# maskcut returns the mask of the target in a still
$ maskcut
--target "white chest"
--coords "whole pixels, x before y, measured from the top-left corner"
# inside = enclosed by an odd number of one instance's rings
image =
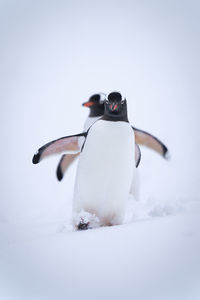
[[[123,122],[113,122],[99,120],[91,128],[88,134],[83,150],[81,154],[77,171],[75,198],[75,208],[78,212],[82,209],[96,214],[100,219],[104,218],[108,219],[115,216],[115,217],[122,218],[125,208],[126,200],[127,200],[133,174],[133,170],[135,153],[135,143],[133,131],[129,123]]]

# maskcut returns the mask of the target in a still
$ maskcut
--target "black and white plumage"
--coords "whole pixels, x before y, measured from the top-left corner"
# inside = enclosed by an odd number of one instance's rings
[[[82,106],[90,108],[89,109],[89,114],[84,124],[84,127],[83,131],[86,132],[92,124],[98,120],[104,113],[104,102],[106,95],[107,94],[102,93],[98,93],[91,96],[88,101],[83,103]],[[75,154],[64,154],[61,158],[57,167],[56,173],[57,177],[57,178],[60,182],[63,178],[65,173],[72,163],[76,160],[79,155],[79,153]]]
[[[37,151],[33,158],[33,163],[36,164],[46,157],[55,154],[64,152],[69,154],[73,153],[75,154],[80,152],[80,156],[77,170],[74,194],[73,209],[76,226],[81,229],[89,227],[91,222],[85,223],[82,217],[77,220],[76,216],[84,212],[88,213],[92,218],[95,216],[98,225],[108,225],[121,224],[123,220],[126,205],[134,170],[133,166],[137,167],[140,160],[140,154],[139,147],[135,145],[134,132],[127,118],[126,100],[122,100],[120,93],[110,93],[108,100],[104,101],[105,111],[104,116],[93,124],[88,131],[82,133],[61,138],[46,144]],[[113,122],[112,118],[116,119]]]
[[[88,223],[88,227],[93,222],[92,226],[102,225],[104,226],[120,224],[123,222],[126,206],[134,172],[140,161],[140,153],[138,145],[135,144],[134,132],[127,118],[127,113],[126,100],[122,100],[120,93],[115,92],[110,94],[105,102],[105,109],[104,116],[97,121],[90,127],[84,147],[83,151],[80,156],[77,171],[74,193],[73,209],[74,211],[76,225]],[[86,212],[87,218],[84,223],[84,212]],[[97,221],[94,224],[94,215]],[[89,212],[90,217],[87,216]]]
[[[140,143],[150,147],[164,156],[166,155],[167,149],[159,140],[145,132],[134,128],[130,124],[128,120],[126,99],[122,98],[121,93],[114,92],[109,94],[104,103],[104,115],[84,132],[76,135],[67,136],[48,143],[39,149],[33,158],[33,163],[38,163],[44,158],[50,155],[64,152],[65,154],[76,155],[80,153],[80,157],[77,169],[73,206],[74,222],[77,228],[81,229],[85,229],[92,226],[121,224],[123,220],[127,200],[136,167],[139,165],[141,154],[135,138],[139,139]],[[149,143],[145,142],[146,136]]]
[[[168,157],[168,150],[166,146],[156,137],[148,132],[137,128],[136,127],[132,127],[134,131],[135,135],[135,140],[138,145],[141,145],[153,150],[159,154],[164,158],[167,159]],[[104,112],[104,101],[106,97],[106,94],[102,93],[98,93],[91,96],[88,101],[83,103],[82,105],[89,108],[90,109],[89,114],[85,122],[84,127],[84,131],[86,132],[90,126],[100,118],[103,116]],[[61,157],[61,158],[57,167],[56,176],[57,174],[57,178],[60,182],[63,179],[64,175],[70,166],[76,159],[79,155],[80,154],[66,154]],[[135,194],[132,191],[131,192],[131,194]]]

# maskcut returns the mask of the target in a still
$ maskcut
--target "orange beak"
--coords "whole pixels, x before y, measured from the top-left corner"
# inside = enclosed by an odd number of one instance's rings
[[[90,101],[88,102],[86,102],[81,105],[85,107],[90,107],[94,105],[94,103]]]

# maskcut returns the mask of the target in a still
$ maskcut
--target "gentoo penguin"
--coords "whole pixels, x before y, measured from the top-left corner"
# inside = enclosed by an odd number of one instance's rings
[[[127,105],[126,101],[119,92],[113,92],[109,94],[104,102],[105,111],[103,117],[96,121],[86,132],[61,138],[46,144],[37,151],[33,158],[33,163],[36,164],[46,157],[50,155],[63,152],[73,154],[81,152],[77,169],[74,193],[73,207],[74,223],[78,229],[86,229],[95,226],[120,225],[123,221],[127,201],[134,170],[139,164],[141,156],[139,148],[135,141],[134,131],[128,120],[127,111]]]
[[[84,129],[85,131],[96,121],[101,117],[103,116],[104,112],[104,101],[106,97],[106,94],[102,93],[98,93],[91,96],[88,101],[83,103],[82,106],[84,107],[88,107],[89,109],[89,114],[86,120],[84,125]]]
[[[86,120],[84,126],[84,131],[87,131],[90,126],[100,118],[103,116],[104,112],[104,105],[103,101],[105,100],[106,94],[102,93],[98,93],[91,96],[88,101],[83,103],[82,106],[87,107],[90,109],[89,115]],[[166,146],[157,138],[151,134],[146,131],[144,131],[135,127],[133,127],[134,130],[136,143],[139,145],[146,146],[146,147],[155,151],[159,154],[164,158],[168,158],[167,154],[168,150]],[[60,182],[63,178],[65,173],[69,167],[72,163],[79,156],[79,152],[78,154],[66,154],[62,156],[57,167],[56,176],[57,174],[57,178]],[[134,184],[133,182],[132,187],[130,193],[135,195],[135,191]]]
[[[83,103],[82,106],[90,108],[89,109],[89,114],[84,124],[84,128],[83,131],[86,132],[91,125],[101,117],[104,113],[104,102],[106,95],[107,94],[102,93],[98,93],[91,96],[88,101]],[[60,182],[63,178],[65,173],[69,167],[76,159],[79,155],[79,153],[75,154],[64,154],[61,158],[57,167],[56,173],[57,177],[57,178]]]

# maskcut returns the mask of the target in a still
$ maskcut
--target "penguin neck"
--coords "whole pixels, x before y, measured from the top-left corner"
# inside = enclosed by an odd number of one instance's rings
[[[110,114],[105,113],[101,119],[107,121],[118,121],[129,122],[127,112],[126,112],[123,114],[118,115]]]
[[[100,106],[91,107],[90,110],[89,117],[99,117],[103,115],[104,113],[104,105],[98,105]]]

